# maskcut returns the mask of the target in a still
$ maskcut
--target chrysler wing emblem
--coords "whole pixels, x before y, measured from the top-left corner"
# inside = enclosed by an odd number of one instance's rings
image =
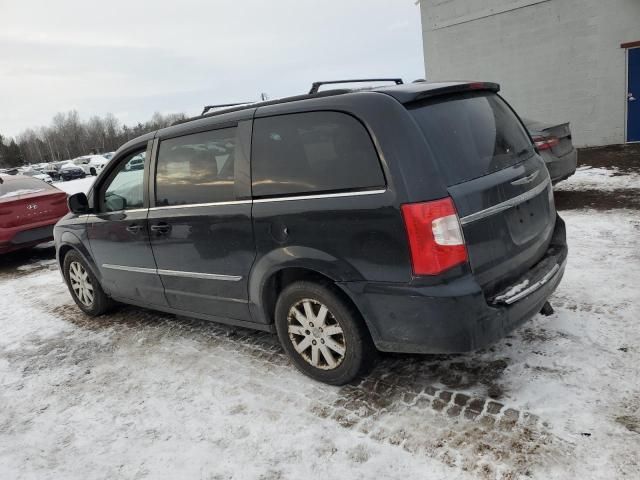
[[[518,179],[511,182],[512,185],[521,185],[526,184],[531,182],[538,176],[539,172],[540,171],[536,171],[531,174],[527,176]]]
[[[38,208],[38,205],[36,204],[30,204],[25,207],[30,210],[34,210]]]

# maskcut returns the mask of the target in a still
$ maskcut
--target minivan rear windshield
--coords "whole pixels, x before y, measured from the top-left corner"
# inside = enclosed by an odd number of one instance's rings
[[[525,130],[516,116],[506,103],[496,94],[489,92],[474,92],[466,94],[447,96],[408,106],[409,110],[421,129],[448,186],[483,176],[521,162],[534,154],[533,146]]]

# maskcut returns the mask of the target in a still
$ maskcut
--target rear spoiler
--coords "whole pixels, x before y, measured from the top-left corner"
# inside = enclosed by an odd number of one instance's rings
[[[399,89],[392,87],[379,89],[377,90],[393,97],[401,103],[405,104],[445,95],[457,93],[461,93],[473,91],[490,91],[496,93],[500,91],[500,84],[489,82],[436,82],[432,83],[424,82],[415,82],[405,86],[405,88]]]

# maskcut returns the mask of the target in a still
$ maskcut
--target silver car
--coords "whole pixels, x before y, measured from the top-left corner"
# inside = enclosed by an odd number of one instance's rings
[[[572,143],[571,131],[568,123],[554,124],[556,125],[522,118],[523,121],[548,169],[551,179],[554,184],[566,179],[575,173],[577,162],[577,152]]]

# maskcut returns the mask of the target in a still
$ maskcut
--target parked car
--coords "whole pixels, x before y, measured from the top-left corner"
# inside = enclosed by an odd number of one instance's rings
[[[43,174],[49,175],[53,181],[57,181],[61,179],[60,173],[57,169],[52,166],[47,165],[42,171]]]
[[[67,201],[67,194],[50,185],[36,178],[21,175],[11,176],[1,175],[0,180],[0,253],[5,253],[24,248],[28,248],[52,239],[54,224],[68,212]]]
[[[519,118],[498,94],[499,87],[492,83],[447,82],[378,87],[368,91],[332,90],[214,112],[137,138],[122,146],[87,195],[80,193],[69,197],[71,213],[55,226],[57,259],[74,301],[88,315],[104,314],[114,301],[277,333],[284,348],[300,371],[322,382],[344,385],[371,367],[376,351],[424,353],[464,352],[488,346],[542,310],[563,276],[567,254],[564,223],[556,213],[549,174]],[[144,170],[129,170],[130,160],[145,152]]]
[[[73,160],[73,163],[77,166],[83,169],[86,175],[91,175],[95,176],[103,170],[104,166],[108,164],[109,160],[104,157],[100,155],[87,155],[85,156],[79,157]]]
[[[543,159],[549,171],[552,182],[554,184],[568,178],[575,173],[577,162],[577,152],[572,143],[572,138],[569,123],[551,124],[523,118],[524,123],[529,132],[540,155]]]
[[[23,170],[22,175],[30,176],[31,177],[44,181],[47,183],[52,183],[53,179],[47,174],[40,171],[33,169],[29,169],[31,170]]]
[[[71,160],[61,160],[63,161],[58,161],[50,163],[50,166],[58,170],[60,170],[63,166],[70,165],[74,165],[75,167],[75,163]]]
[[[142,155],[138,155],[127,162],[125,169],[129,171],[136,170],[142,170],[144,167],[144,158]]]
[[[74,179],[85,178],[86,174],[84,170],[78,166],[72,164],[63,165],[60,169],[60,176],[63,181],[73,180]]]

